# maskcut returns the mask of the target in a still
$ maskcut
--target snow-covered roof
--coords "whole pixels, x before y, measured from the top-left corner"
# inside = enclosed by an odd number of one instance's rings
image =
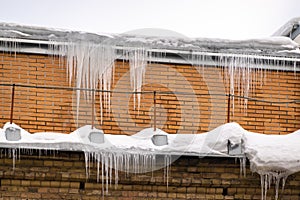
[[[187,38],[165,37],[156,37],[137,35],[126,35],[122,34],[118,35],[114,34],[110,35],[64,30],[21,25],[6,23],[0,23],[0,41],[11,41],[30,44],[46,44],[53,42],[59,43],[72,42],[88,42],[98,44],[102,43],[109,44],[117,48],[117,49],[143,47],[159,52],[165,50],[171,51],[174,53],[193,53],[197,52],[216,53],[226,53],[277,56],[300,57],[299,44],[284,36],[269,37],[260,39],[240,40],[211,39],[209,38]],[[27,45],[23,45],[23,49]],[[39,49],[43,47],[39,45]]]
[[[290,20],[276,31],[273,35],[274,36],[285,36],[289,37],[294,41],[299,44],[300,44],[300,17],[296,18],[294,18]]]
[[[276,31],[273,35],[274,36],[289,36],[291,32],[295,26],[300,25],[300,17],[296,17],[298,18],[294,18],[290,20]]]

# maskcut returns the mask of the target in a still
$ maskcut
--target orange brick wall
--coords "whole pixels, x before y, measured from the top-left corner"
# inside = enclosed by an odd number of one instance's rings
[[[216,67],[196,67],[188,65],[171,65],[152,63],[147,68],[143,91],[157,91],[156,96],[157,100],[156,111],[157,127],[169,133],[199,133],[207,131],[227,122],[227,107],[228,97],[223,95],[228,93],[228,84],[223,76],[227,69]],[[76,92],[72,90],[17,87],[15,91],[14,122],[31,132],[52,131],[68,133],[85,124],[91,124],[91,102],[84,101],[84,92],[81,92],[81,106],[79,110],[77,121],[76,98]],[[100,118],[100,98],[98,92],[96,98],[96,117],[95,124],[97,128],[102,128],[106,133],[119,134],[133,134],[142,129],[153,126],[154,120],[153,92],[142,94],[140,108],[134,109],[134,95],[126,93],[117,93],[119,92],[130,91],[130,78],[128,62],[116,62],[115,75],[110,104],[111,110],[104,108],[102,125]],[[0,83],[12,83],[35,86],[46,86],[69,87],[66,69],[62,60],[51,56],[27,54],[9,54],[1,53],[0,58]],[[300,105],[295,103],[273,104],[266,102],[248,100],[247,110],[240,98],[236,97],[230,101],[235,103],[230,106],[230,121],[236,121],[249,131],[271,134],[285,134],[300,129]],[[295,100],[300,100],[300,84],[299,73],[267,70],[262,73],[253,73],[253,90],[249,96],[261,100],[284,102]],[[10,115],[11,93],[11,87],[0,86],[0,126],[9,121]]]

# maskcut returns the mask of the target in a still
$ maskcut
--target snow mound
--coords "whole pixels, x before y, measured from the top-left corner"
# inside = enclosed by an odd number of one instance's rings
[[[143,139],[148,139],[152,137],[153,135],[158,134],[164,135],[168,135],[169,134],[160,129],[156,129],[156,131],[154,131],[154,128],[147,128],[145,129],[144,129],[133,135],[131,137]]]
[[[231,145],[233,145],[240,144],[242,140],[243,136],[246,131],[238,124],[234,122],[232,123],[228,123],[220,126],[209,132],[207,138],[206,137],[207,142],[206,143],[209,148],[215,151],[218,151],[222,153],[226,153],[227,152],[227,148],[228,142],[229,141]]]

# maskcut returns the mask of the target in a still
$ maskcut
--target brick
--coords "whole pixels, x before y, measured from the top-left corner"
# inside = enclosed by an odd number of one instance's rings
[[[12,183],[11,180],[7,179],[2,179],[1,181],[1,185],[10,185]]]
[[[60,182],[58,181],[50,181],[50,186],[53,187],[60,187]]]
[[[54,166],[54,165],[53,161],[49,160],[45,160],[44,162],[44,166],[50,166],[48,167]]]
[[[186,193],[187,192],[187,188],[185,187],[178,187],[177,190],[178,193]]]
[[[175,193],[168,193],[168,198],[176,199],[177,198],[177,194]]]
[[[48,193],[48,188],[40,187],[42,188],[38,188],[38,193]]]
[[[21,185],[21,180],[11,180],[11,184],[14,185]]]
[[[41,181],[33,180],[30,181],[30,186],[37,187],[41,186]]]
[[[222,173],[221,176],[222,179],[238,179],[239,178],[239,174],[227,173]]]
[[[70,187],[73,188],[79,188],[79,184],[81,183],[78,182],[70,182]]]
[[[27,180],[22,180],[21,182],[22,186],[27,187],[31,185],[31,181]]]
[[[156,84],[146,84],[144,89],[150,91],[155,89],[158,93],[157,98],[157,122],[167,133],[176,133],[180,129],[187,133],[201,133],[223,124],[227,117],[227,97],[221,97],[203,96],[212,93],[224,94],[224,90],[228,94],[228,83],[224,82],[222,77],[226,70],[214,67],[204,67],[199,70],[195,66],[183,65],[170,65],[154,64],[147,68],[146,81],[159,80]],[[16,87],[16,91],[14,119],[17,124],[31,132],[52,131],[68,133],[76,129],[76,121],[74,92],[70,91],[27,88]],[[259,179],[255,189],[243,186],[245,180],[233,181],[239,179],[239,168],[211,167],[207,165],[198,168],[193,165],[184,165],[173,170],[169,179],[170,199],[179,198],[174,191],[183,191],[184,186],[187,186],[186,192],[198,192],[202,194],[211,193],[207,196],[199,195],[191,198],[207,199],[221,199],[224,188],[228,187],[228,193],[239,193],[234,195],[227,195],[224,199],[240,198],[251,199],[254,192],[260,199]],[[56,188],[71,188],[75,198],[81,182],[85,179],[84,162],[65,159],[36,160],[32,159],[21,160],[20,166],[28,171],[20,173],[5,171],[1,174],[1,192],[7,185],[22,185],[24,190],[30,186]],[[21,54],[12,55],[0,52],[0,71],[1,83],[15,83],[46,86],[50,85],[69,86],[65,66],[60,66],[58,58],[50,57],[45,55]],[[249,100],[247,110],[240,104],[239,99],[235,98],[235,108],[230,120],[237,122],[249,131],[270,134],[287,134],[300,128],[300,108],[298,104],[273,104],[262,102],[256,102]],[[108,113],[106,108],[104,108],[102,129],[107,133],[116,134],[133,134],[145,127],[152,126],[153,120],[153,94],[142,95],[140,113],[133,109],[133,100],[131,95],[114,94],[112,100],[114,107],[114,113]],[[256,87],[249,96],[263,100],[289,101],[300,98],[300,84],[299,73],[269,70],[265,72],[267,79],[262,85],[259,80],[261,75],[256,74],[257,81],[252,84]],[[130,194],[139,196],[140,192],[133,192],[134,189],[141,191],[141,188],[161,194],[163,199],[164,184],[160,176],[151,181],[143,181],[150,184],[135,187],[125,181],[124,186],[120,190],[124,190],[126,195]],[[116,62],[115,79],[113,88],[121,89],[125,91],[130,90],[130,82],[123,76],[130,70],[127,62]],[[0,121],[2,125],[9,120],[11,87],[0,86],[0,104],[2,108],[0,112]],[[90,105],[81,105],[79,125],[90,123]],[[192,91],[192,97],[199,101],[194,105],[189,95],[170,94],[166,95],[158,94],[161,92],[181,92]],[[95,188],[95,193],[99,192],[102,184],[92,183],[84,183],[87,190]],[[4,167],[12,164],[12,159],[6,159],[1,162]],[[100,117],[99,99],[96,99],[97,105],[96,110],[98,121]],[[190,119],[183,118],[183,110],[194,117]],[[138,177],[130,179],[138,183],[147,177]],[[291,180],[290,185],[299,186],[298,180]],[[42,198],[54,199],[59,197],[50,195]],[[81,171],[72,171],[73,167]],[[36,166],[31,171],[29,166]],[[23,194],[25,200],[29,196]],[[131,107],[127,108],[128,100]],[[58,169],[64,171],[58,174]],[[71,177],[73,182],[67,182]],[[200,94],[194,98],[195,93]],[[95,182],[95,177],[90,178]],[[233,186],[241,188],[229,188]]]
[[[71,182],[61,182],[60,185],[60,187],[67,188],[69,188],[71,184],[69,183]]]

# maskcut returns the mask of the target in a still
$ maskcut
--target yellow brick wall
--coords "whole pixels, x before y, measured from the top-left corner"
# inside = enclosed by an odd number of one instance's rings
[[[225,79],[226,69],[215,67],[196,67],[188,65],[171,65],[152,63],[147,66],[143,91],[156,91],[157,103],[156,107],[157,113],[157,127],[169,133],[199,133],[207,131],[227,122],[228,98],[223,94],[228,94],[228,84]],[[14,122],[31,132],[52,131],[68,133],[74,130],[79,126],[91,123],[91,103],[84,100],[84,93],[81,91],[81,106],[79,110],[77,121],[76,100],[76,91],[57,89],[31,88],[17,86],[15,90]],[[102,125],[100,118],[100,93],[96,95],[96,113],[95,127],[103,129],[106,133],[117,134],[133,134],[144,128],[153,127],[154,120],[153,92],[142,94],[140,108],[134,110],[134,95],[120,92],[131,91],[130,84],[130,78],[128,62],[117,61],[111,98],[111,111],[104,107]],[[0,83],[10,83],[35,86],[69,87],[64,61],[52,56],[25,54],[9,54],[1,53],[0,58]],[[235,103],[230,106],[230,121],[239,122],[246,130],[269,134],[285,134],[300,129],[300,108],[299,103],[283,104],[271,104],[267,102],[248,100],[247,109],[240,98],[236,97],[230,101]],[[299,73],[267,70],[262,73],[252,73],[253,85],[249,96],[255,99],[280,102],[285,102],[293,100],[300,100],[300,84]],[[11,87],[0,86],[0,126],[9,121],[10,115]],[[238,91],[238,86],[234,89]]]
[[[84,154],[79,152],[55,152],[55,156],[49,152],[31,152],[31,155],[22,154],[20,159],[16,160],[15,168],[13,170],[13,160],[7,156],[0,157],[0,199],[25,199],[29,200],[34,199],[81,199],[130,200],[134,199],[139,200],[149,199],[168,200],[182,200],[189,199],[210,200],[217,199],[221,200],[230,199],[241,199],[256,200],[261,199],[260,175],[249,172],[249,167],[247,164],[247,172],[245,177],[240,174],[240,167],[234,158],[214,158],[182,157],[175,161],[170,168],[168,179],[168,188],[164,174],[164,168],[153,172],[137,174],[127,174],[124,172],[119,172],[119,183],[115,187],[114,179],[106,194],[104,187],[104,197],[102,190],[102,181],[97,182],[97,168],[95,163],[90,166],[90,178],[86,180]],[[281,199],[299,199],[300,187],[300,174],[296,173],[288,177],[285,185],[285,189],[283,193],[280,192]],[[274,189],[275,185],[271,183],[271,187],[268,191],[268,199],[274,199],[275,193]],[[3,148],[0,152],[4,153]]]

